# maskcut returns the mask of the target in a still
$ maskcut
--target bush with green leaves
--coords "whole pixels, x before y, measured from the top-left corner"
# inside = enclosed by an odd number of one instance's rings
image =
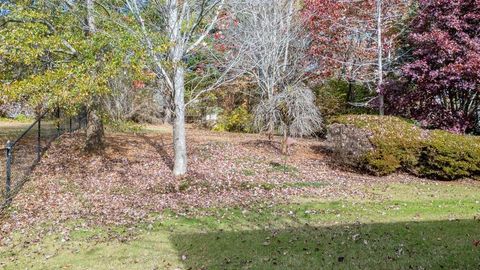
[[[347,114],[364,113],[369,111],[369,108],[359,107],[355,107],[349,104],[350,103],[364,102],[366,100],[371,96],[371,92],[365,87],[359,84],[351,83],[347,81],[335,79],[331,79],[313,89],[316,95],[316,102],[323,116],[328,118],[336,115]]]
[[[221,116],[219,122],[214,126],[213,130],[216,131],[242,132],[248,132],[246,133],[252,132],[253,128],[253,118],[249,111],[243,106],[237,108],[231,112]]]
[[[480,180],[480,137],[476,136],[462,135],[454,134],[446,131],[436,130],[430,133],[429,139],[425,141],[425,145],[420,158],[420,174],[424,176],[445,179],[454,179],[468,177],[476,178]]]
[[[418,176],[444,180],[453,180],[463,178],[480,178],[480,137],[461,135],[439,130],[424,130],[413,123],[400,118],[389,116],[361,115],[345,115],[334,118],[332,122],[357,128],[370,134],[369,138],[373,150],[366,152],[355,166],[376,175],[387,175],[399,171],[405,171]]]

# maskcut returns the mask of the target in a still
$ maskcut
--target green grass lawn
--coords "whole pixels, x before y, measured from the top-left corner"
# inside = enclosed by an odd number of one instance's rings
[[[378,185],[370,190],[372,199],[354,199],[346,201],[324,201],[313,198],[299,198],[294,202],[281,205],[259,205],[246,209],[205,209],[195,214],[181,214],[168,211],[152,216],[151,221],[131,227],[87,228],[80,226],[80,221],[70,225],[68,232],[56,233],[34,240],[35,232],[17,233],[9,247],[0,248],[0,266],[6,269],[480,269],[480,246],[475,246],[474,241],[480,240],[480,186],[468,184],[431,184],[418,185],[404,184]]]
[[[35,119],[26,118],[19,120],[3,118],[0,118],[0,148],[4,146],[7,140],[13,141],[17,139],[22,133],[30,127],[32,123],[34,123]],[[42,123],[42,137],[49,136],[56,132],[56,128],[54,122],[45,119]],[[37,134],[37,130],[35,126],[26,136],[34,138]]]

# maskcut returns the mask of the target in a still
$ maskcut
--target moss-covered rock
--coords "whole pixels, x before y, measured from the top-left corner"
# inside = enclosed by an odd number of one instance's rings
[[[399,170],[406,171],[416,175],[439,179],[445,179],[450,180],[468,177],[478,178],[480,174],[480,137],[460,135],[442,131],[430,131],[424,130],[412,123],[400,118],[389,116],[361,115],[345,115],[334,118],[334,123],[357,128],[359,134],[370,133],[369,140],[373,146],[372,150],[365,153],[362,159],[359,159],[355,166],[376,175],[385,175],[393,173]],[[339,136],[332,133],[327,136]]]

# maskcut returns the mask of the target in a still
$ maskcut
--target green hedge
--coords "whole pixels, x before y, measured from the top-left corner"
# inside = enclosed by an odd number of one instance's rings
[[[376,150],[367,153],[359,166],[377,175],[386,175],[401,170],[420,176],[438,179],[451,180],[462,178],[480,178],[480,137],[455,134],[438,130],[430,131],[421,129],[413,123],[396,117],[388,116],[362,115],[345,115],[334,118],[333,123],[347,124],[370,131],[373,135],[370,140]]]
[[[460,135],[454,134],[444,131],[437,130],[430,132],[428,140],[425,141],[425,145],[420,158],[420,174],[424,176],[445,179],[455,179],[469,177],[480,179],[480,137],[476,136]]]

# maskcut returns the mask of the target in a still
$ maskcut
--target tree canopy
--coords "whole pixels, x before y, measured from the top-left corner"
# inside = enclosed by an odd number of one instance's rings
[[[385,86],[386,90],[390,89],[389,95],[392,101],[394,113],[400,113],[422,121],[427,126],[446,129],[457,132],[464,132],[473,128],[480,105],[480,32],[478,31],[480,23],[480,1],[476,0],[450,1],[446,0],[430,1],[421,0],[419,7],[419,12],[410,26],[411,30],[408,40],[411,51],[410,58],[403,67],[404,79]]]
[[[106,6],[98,12],[103,12],[106,19],[98,20],[98,27],[100,31],[94,36],[87,38],[85,34],[85,6],[80,2],[70,2],[51,0],[43,1],[18,1],[14,3],[4,3],[3,10],[8,10],[0,19],[0,80],[4,95],[10,100],[15,101],[21,100],[26,102],[40,110],[47,108],[60,106],[70,110],[89,103],[94,95],[102,95],[109,92],[108,84],[111,77],[115,76],[119,69],[127,67],[141,74],[141,66],[140,61],[142,54],[133,36],[129,35],[123,28],[118,26],[110,16],[121,17],[123,15]],[[128,24],[128,16],[123,19]]]

